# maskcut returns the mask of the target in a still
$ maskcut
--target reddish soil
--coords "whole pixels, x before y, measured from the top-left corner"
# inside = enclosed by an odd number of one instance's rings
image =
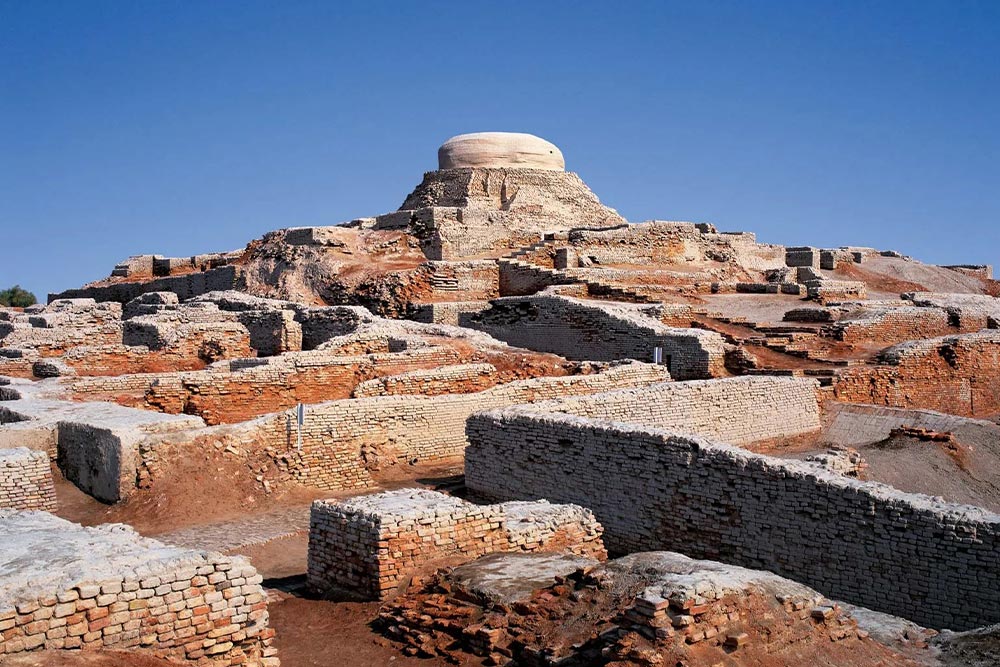
[[[96,650],[81,651],[52,650],[20,654],[3,658],[2,663],[5,667],[175,667],[192,664],[186,661],[174,661],[155,657],[145,653],[137,653],[122,651]]]

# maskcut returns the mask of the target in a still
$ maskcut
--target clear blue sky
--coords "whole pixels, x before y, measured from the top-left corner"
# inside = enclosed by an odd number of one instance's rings
[[[17,282],[43,296],[108,274],[115,262],[132,254],[187,255],[238,248],[267,231],[288,226],[329,224],[394,210],[436,160],[436,147],[452,134],[502,129],[535,133],[561,146],[567,162],[606,202],[634,221],[652,218],[710,221],[727,230],[753,230],[766,242],[828,246],[852,244],[894,248],[933,263],[994,263],[1000,253],[1000,1],[846,2],[344,2],[0,0],[0,288]]]

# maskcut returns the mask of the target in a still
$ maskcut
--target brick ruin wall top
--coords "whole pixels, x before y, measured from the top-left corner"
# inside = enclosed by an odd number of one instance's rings
[[[486,506],[478,505],[434,491],[401,489],[343,501],[315,501],[311,511],[308,568],[309,583],[315,590],[324,591],[332,587],[353,591],[377,599],[387,598],[410,576],[447,563],[453,565],[496,552],[566,552],[603,559],[606,555],[601,538],[602,529],[589,510],[573,505],[553,505],[546,502],[515,502]]]
[[[16,571],[0,584],[0,656],[41,648],[91,648],[132,649],[141,647],[169,657],[192,660],[210,659],[225,664],[245,664],[252,667],[277,667],[260,574],[243,558],[166,546],[140,536],[127,526],[114,524],[88,529],[43,512],[0,511],[0,569]]]
[[[1000,572],[995,555],[1000,547],[1000,516],[972,506],[955,505],[834,474],[815,464],[754,454],[740,448],[652,427],[539,411],[534,405],[472,415],[468,425],[470,445],[466,453],[466,483],[473,493],[496,500],[544,498],[589,506],[604,527],[608,549],[623,551],[669,550],[771,571],[803,582],[832,597],[903,616],[927,626],[966,629],[1000,621]]]

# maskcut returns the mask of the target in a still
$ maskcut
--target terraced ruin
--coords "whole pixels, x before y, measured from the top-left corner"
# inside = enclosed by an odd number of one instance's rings
[[[909,666],[996,665],[1000,617],[1000,287],[989,266],[933,266],[890,249],[794,247],[759,243],[752,232],[725,232],[706,222],[626,221],[566,168],[560,149],[531,135],[481,133],[453,138],[398,210],[333,226],[279,229],[234,251],[180,258],[144,255],[123,259],[106,278],[49,297],[47,305],[0,309],[0,662],[6,665],[458,665]]]

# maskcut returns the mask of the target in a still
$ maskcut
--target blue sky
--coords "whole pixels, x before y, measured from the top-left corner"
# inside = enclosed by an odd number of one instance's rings
[[[234,249],[274,228],[328,224],[394,210],[436,161],[436,147],[450,136],[469,131],[501,130],[533,132],[561,146],[567,162],[606,202],[634,221],[656,218],[715,222],[722,230],[754,230],[762,241],[826,246],[865,245],[894,249],[936,263],[1000,263],[1000,2],[501,2],[193,2],[0,0],[0,288],[18,282],[40,296],[108,275],[116,261],[140,252],[179,256]]]

